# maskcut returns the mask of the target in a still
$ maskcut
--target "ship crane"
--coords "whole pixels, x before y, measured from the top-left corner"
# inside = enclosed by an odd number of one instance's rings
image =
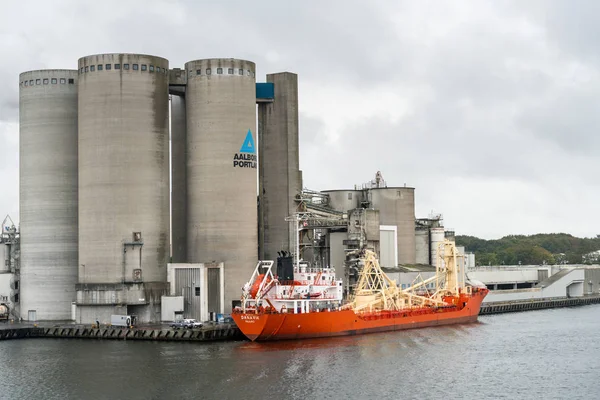
[[[352,301],[344,307],[357,311],[367,311],[390,310],[394,311],[410,307],[417,307],[430,306],[437,307],[450,305],[444,300],[444,297],[458,295],[464,287],[464,275],[461,283],[459,276],[465,272],[460,272],[457,260],[458,256],[454,243],[447,240],[440,244],[436,270],[436,275],[428,279],[412,284],[409,288],[403,289],[399,288],[395,281],[391,279],[384,273],[379,264],[375,253],[369,250],[362,250],[361,262],[365,263],[360,273]],[[416,290],[425,287],[429,284],[435,282],[437,290],[432,294],[418,294]]]

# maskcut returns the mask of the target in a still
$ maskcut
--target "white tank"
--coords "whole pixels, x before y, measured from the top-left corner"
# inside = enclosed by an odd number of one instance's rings
[[[430,238],[431,260],[430,258],[431,265],[436,266],[437,262],[437,258],[438,248],[439,244],[443,242],[445,238],[445,233],[443,227],[434,227],[430,229]]]
[[[20,244],[21,251],[20,290],[22,316],[26,318],[29,310],[36,310],[37,320],[69,320],[71,304],[75,299],[75,285],[77,281],[78,251],[78,150],[77,146],[78,112],[77,70],[41,70],[22,73],[20,79]]]
[[[255,63],[249,61],[234,59],[207,59],[188,62],[185,67],[188,74],[186,93],[187,161],[187,249],[188,263],[214,262],[224,262],[225,312],[231,312],[233,300],[239,301],[241,288],[251,273],[258,257],[257,212],[257,191],[256,106]]]

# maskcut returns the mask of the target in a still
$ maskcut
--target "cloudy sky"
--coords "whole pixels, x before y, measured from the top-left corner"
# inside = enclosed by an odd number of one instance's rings
[[[415,186],[417,218],[442,212],[447,226],[460,233],[492,238],[518,233],[565,232],[580,236],[600,235],[597,203],[600,198],[600,71],[600,1],[415,1],[296,1],[205,1],[150,0],[138,1],[27,0],[2,3],[0,40],[0,218],[9,213],[18,220],[18,74],[29,69],[75,68],[78,57],[107,52],[134,52],[154,54],[170,59],[172,69],[197,58],[224,57],[244,58],[257,62],[257,80],[264,81],[266,73],[288,71],[299,73],[301,166],[305,186],[314,189],[345,188],[371,180],[379,169],[390,186]]]

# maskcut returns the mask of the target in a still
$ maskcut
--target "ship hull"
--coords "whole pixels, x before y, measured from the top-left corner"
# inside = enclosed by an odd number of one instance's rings
[[[356,335],[379,332],[403,330],[457,324],[471,323],[476,321],[479,313],[481,303],[488,290],[483,290],[472,295],[461,309],[453,309],[430,311],[381,312],[376,314],[358,314],[351,310],[344,310],[327,312],[295,313],[257,313],[234,313],[232,316],[240,330],[251,340],[256,341],[285,340]]]

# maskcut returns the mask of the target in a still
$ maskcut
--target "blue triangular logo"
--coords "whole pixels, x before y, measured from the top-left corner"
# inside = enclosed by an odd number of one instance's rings
[[[250,131],[249,129],[246,137],[240,150],[240,153],[248,153],[255,154],[255,146],[251,130]]]

